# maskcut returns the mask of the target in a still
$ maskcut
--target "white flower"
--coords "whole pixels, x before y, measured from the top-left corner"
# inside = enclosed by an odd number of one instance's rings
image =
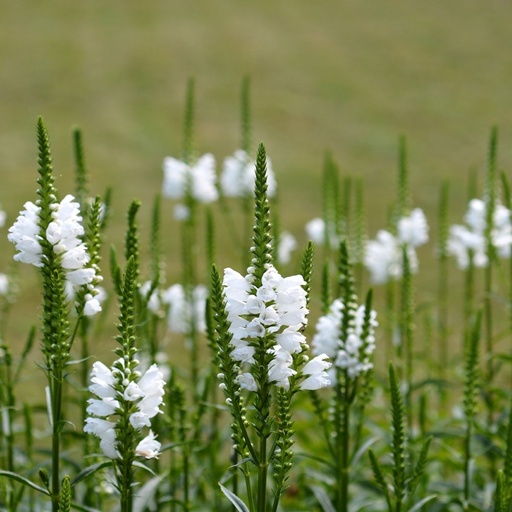
[[[342,333],[343,318],[346,313],[346,306],[337,298],[332,304],[327,314],[319,318],[316,327],[316,333],[312,341],[313,353],[333,359],[335,367],[346,370],[349,378],[355,378],[371,369],[374,364],[369,360],[375,348],[374,330],[378,324],[376,320],[376,312],[372,310],[369,317],[367,335],[363,339],[364,323],[366,313],[364,305],[359,306],[353,313],[346,334]],[[335,372],[331,372],[331,378],[335,380]]]
[[[222,193],[227,197],[243,197],[252,196],[254,192],[255,180],[255,163],[244,150],[239,149],[235,151],[233,155],[225,158],[221,178],[221,185]],[[267,172],[267,191],[268,197],[273,197],[276,192],[276,181],[270,160],[267,156],[266,166]]]
[[[331,367],[331,362],[325,360],[329,357],[325,354],[321,354],[307,362],[301,371],[301,375],[307,376],[300,385],[300,389],[305,390],[317,390],[331,385],[331,381],[326,371]]]
[[[156,442],[156,437],[151,430],[148,435],[136,446],[135,450],[135,454],[141,456],[145,457],[147,459],[154,458],[158,458],[159,452],[161,445],[157,440]]]
[[[9,290],[9,280],[7,276],[7,275],[0,273],[0,296],[6,296]]]
[[[279,238],[277,250],[277,259],[281,265],[285,265],[289,263],[291,259],[291,255],[293,251],[297,249],[297,242],[294,236],[290,232],[284,231],[280,234]]]
[[[161,307],[161,303],[158,289],[154,288],[149,299],[148,294],[151,289],[152,285],[152,281],[147,281],[141,285],[139,289],[140,294],[144,300],[147,300],[147,307],[150,312],[156,314],[160,311]]]
[[[167,319],[169,331],[177,333],[189,333],[191,329],[191,322],[194,321],[194,327],[199,332],[204,332],[206,328],[205,320],[206,302],[208,292],[205,286],[199,285],[193,289],[191,299],[187,299],[185,290],[181,284],[175,284],[162,293],[162,302],[169,305],[169,311]]]
[[[130,371],[123,357],[113,363],[112,370],[100,362],[94,362],[91,374],[91,385],[89,389],[97,398],[88,399],[89,405],[86,411],[93,416],[86,419],[85,432],[93,434],[100,438],[100,447],[108,457],[115,458],[120,457],[117,446],[116,431],[117,422],[113,422],[110,418],[120,415],[123,411],[123,404],[130,403],[136,409],[130,415],[128,419],[134,430],[138,432],[144,427],[151,427],[151,419],[161,412],[160,407],[163,402],[164,388],[165,384],[162,373],[156,364],[151,365],[141,377],[138,369],[140,363]],[[135,451],[139,455],[149,458],[157,457],[160,446],[151,432],[140,442]]]
[[[412,210],[409,216],[403,217],[398,221],[398,237],[400,241],[413,247],[418,247],[428,242],[428,231],[429,229],[426,218],[422,210],[418,208]]]
[[[181,161],[171,157],[165,157],[163,165],[164,176],[163,189],[163,195],[170,198],[179,199],[186,197],[188,193],[196,200],[203,203],[209,203],[218,199],[218,192],[216,186],[215,163],[214,156],[210,154],[206,154],[201,157],[192,165],[188,165]]]
[[[469,203],[467,211],[464,218],[467,225],[454,225],[450,227],[447,248],[448,254],[455,256],[459,267],[463,269],[469,267],[470,256],[474,267],[484,267],[488,265],[487,216],[487,203],[480,199],[472,199]],[[490,234],[490,241],[500,258],[509,258],[512,244],[512,231],[511,212],[501,204],[495,203]]]
[[[268,366],[268,380],[285,389],[289,389],[289,378],[297,372],[292,367],[293,359],[292,355],[301,352],[306,345],[306,341],[301,331],[306,325],[308,312],[306,302],[306,293],[303,287],[305,281],[300,275],[283,278],[272,265],[263,273],[261,286],[255,287],[252,283],[252,277],[250,273],[245,277],[230,268],[225,269],[223,283],[226,300],[226,310],[230,324],[232,352],[231,357],[241,364],[254,364],[255,347],[260,339],[266,336],[272,336],[276,344],[269,350],[274,357]],[[256,383],[249,372],[242,372],[239,378],[240,385],[246,389],[256,390]]]
[[[25,202],[24,207],[14,224],[9,229],[8,240],[15,244],[16,250],[20,252],[14,255],[14,260],[33,265],[37,267],[42,267],[42,248],[40,244],[39,227],[39,218],[40,208],[31,202]]]
[[[0,209],[0,227],[2,227],[5,225],[7,214],[6,216],[6,212],[1,209],[1,206]]]

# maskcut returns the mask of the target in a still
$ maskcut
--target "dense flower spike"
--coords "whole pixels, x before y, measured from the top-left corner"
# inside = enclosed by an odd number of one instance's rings
[[[473,264],[477,267],[484,267],[488,265],[489,259],[486,236],[487,224],[487,203],[480,199],[472,199],[469,203],[465,218],[465,225],[451,225],[447,245],[447,250],[449,254],[455,257],[460,268],[464,269],[468,267],[471,259]],[[511,211],[499,203],[494,206],[493,221],[490,231],[490,237],[492,245],[496,250],[497,255],[502,258],[509,258],[512,241]]]
[[[403,248],[406,249],[411,271],[417,273],[418,263],[415,248],[428,242],[428,225],[422,209],[416,208],[410,214],[399,219],[397,225],[397,236],[386,230],[380,230],[377,234],[376,239],[367,242],[364,258],[364,263],[371,275],[371,281],[376,284],[382,284],[387,282],[391,279],[400,279],[403,271]]]
[[[59,257],[60,264],[65,273],[67,281],[74,287],[87,286],[89,291],[85,296],[84,315],[89,316],[93,315],[102,310],[99,300],[95,297],[98,293],[94,286],[103,280],[98,274],[99,268],[95,265],[89,266],[90,259],[86,245],[83,241],[84,231],[78,203],[74,199],[72,195],[68,195],[60,202],[51,203],[51,219],[44,234],[46,241],[52,245],[54,254]],[[31,264],[37,267],[43,267],[43,253],[41,243],[41,236],[39,223],[41,208],[31,202],[27,202],[14,224],[9,229],[8,239],[14,244],[18,252],[14,257],[15,261]]]
[[[88,399],[89,404],[87,411],[91,416],[87,418],[84,431],[100,438],[100,447],[108,458],[119,458],[120,454],[116,446],[117,435],[116,430],[117,421],[111,421],[112,416],[119,415],[127,403],[132,404],[129,420],[130,425],[137,431],[151,426],[151,419],[162,412],[160,408],[163,402],[164,388],[165,384],[162,373],[156,364],[151,365],[142,377],[136,366],[133,371],[127,366],[124,357],[113,362],[112,369],[99,362],[94,362],[91,374],[91,384],[89,389],[97,398]],[[141,455],[147,458],[157,458],[160,445],[155,439],[154,433],[150,432],[135,449],[136,455]]]
[[[254,192],[255,182],[255,163],[244,150],[239,149],[235,151],[233,155],[228,157],[224,160],[223,169],[221,176],[221,185],[222,193],[228,197],[243,197],[252,196]],[[266,164],[267,176],[267,191],[268,197],[275,197],[277,185],[275,177],[270,160],[267,156]]]
[[[346,306],[340,299],[336,299],[331,305],[327,314],[319,318],[316,327],[316,333],[312,342],[312,349],[314,354],[325,354],[334,361],[334,367],[347,371],[348,378],[353,379],[373,368],[371,357],[375,348],[375,341],[374,330],[378,324],[376,320],[376,312],[372,310],[369,316],[368,325],[365,326],[366,308],[363,304],[354,311],[354,317],[347,330],[347,335],[343,338],[342,329]],[[331,371],[331,378],[335,379],[335,372]]]
[[[253,276],[250,269],[246,277],[229,268],[225,269],[223,284],[226,298],[226,309],[232,335],[231,344],[233,348],[231,355],[239,364],[249,366],[254,363],[255,348],[259,339],[270,337],[275,343],[269,350],[271,357],[268,372],[269,382],[288,390],[290,384],[289,378],[298,373],[293,366],[294,360],[293,355],[301,353],[307,347],[305,337],[302,332],[307,322],[307,314],[306,293],[303,287],[305,280],[299,275],[283,278],[273,266],[269,265],[262,277],[262,284],[258,288],[253,285]],[[257,384],[250,371],[241,373],[238,380],[241,387],[253,391],[257,391]],[[326,374],[324,378],[310,379],[310,386],[317,385],[316,390],[327,384]],[[308,376],[314,375],[308,372]],[[323,372],[325,368],[318,371]]]

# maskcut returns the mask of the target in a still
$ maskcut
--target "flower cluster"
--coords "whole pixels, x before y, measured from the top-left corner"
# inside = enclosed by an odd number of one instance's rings
[[[380,230],[377,234],[376,239],[369,241],[366,246],[364,259],[364,263],[371,275],[371,281],[376,284],[386,283],[391,279],[397,279],[402,276],[403,268],[403,247],[406,250],[411,271],[416,273],[418,266],[418,262],[415,249],[428,241],[428,225],[422,209],[416,208],[407,216],[400,218],[397,224],[397,236],[386,230]]]
[[[204,203],[215,202],[218,198],[218,191],[216,185],[215,162],[213,155],[208,153],[199,158],[192,166],[188,164],[172,157],[165,157],[163,164],[164,179],[163,184],[163,196],[173,199],[182,199],[190,197],[199,202]],[[188,214],[184,206],[180,205],[176,212],[176,216],[181,219],[186,218]]]
[[[375,348],[375,338],[374,334],[375,328],[378,324],[375,311],[371,310],[366,322],[367,313],[364,304],[356,308],[345,336],[342,332],[342,324],[347,310],[344,304],[340,299],[336,299],[331,305],[327,314],[320,317],[316,326],[316,333],[312,341],[312,349],[314,354],[320,354],[324,353],[334,361],[334,367],[346,371],[349,378],[353,379],[373,368],[371,357]],[[335,381],[336,373],[333,367],[330,377]]]
[[[254,192],[255,182],[255,163],[249,156],[246,151],[239,149],[234,152],[234,154],[225,158],[220,182],[222,193],[227,197],[243,197],[252,196]],[[277,184],[270,160],[268,157],[266,162],[267,178],[267,193],[269,197],[275,196]]]
[[[472,199],[469,203],[465,218],[465,225],[451,225],[447,245],[447,252],[455,257],[460,268],[464,269],[468,267],[471,257],[473,264],[477,267],[486,267],[489,260],[486,236],[487,226],[487,204],[481,199]],[[512,240],[512,231],[511,212],[501,204],[496,204],[493,212],[492,227],[490,231],[490,241],[500,258],[510,258]]]
[[[102,310],[99,301],[95,296],[97,292],[94,286],[103,280],[96,265],[89,265],[90,259],[86,245],[83,241],[84,231],[79,206],[72,195],[68,195],[60,202],[55,202],[51,205],[52,211],[52,219],[43,234],[39,225],[41,208],[32,202],[25,203],[24,208],[15,222],[9,229],[8,239],[13,243],[19,252],[13,256],[15,260],[39,267],[43,267],[43,251],[41,243],[43,237],[51,244],[54,253],[59,259],[60,264],[66,275],[66,279],[74,287],[87,286],[88,291],[85,295],[84,314],[88,316],[93,315]]]
[[[147,309],[156,315],[163,314],[164,309],[168,308],[167,320],[168,330],[174,333],[189,333],[193,320],[194,324],[194,329],[198,332],[205,332],[206,326],[205,322],[206,302],[208,291],[205,286],[199,285],[192,289],[189,298],[184,287],[180,284],[171,285],[167,290],[161,291],[155,288],[150,296],[147,296],[151,289],[151,282],[147,280],[139,289],[140,294],[147,300]]]
[[[91,385],[89,389],[97,398],[88,399],[89,404],[87,411],[91,416],[86,419],[85,432],[97,436],[100,440],[100,447],[106,456],[112,459],[121,458],[117,445],[119,421],[112,421],[111,417],[128,410],[130,425],[137,434],[142,428],[151,426],[150,420],[163,411],[159,408],[163,404],[164,384],[163,375],[156,364],[151,365],[143,375],[138,371],[137,366],[132,370],[122,357],[113,363],[112,370],[100,362],[94,362],[91,374]],[[148,434],[135,446],[135,454],[147,458],[157,458],[160,446],[151,429]],[[139,362],[134,360],[135,365]]]
[[[323,356],[316,358],[305,365],[299,375],[294,365],[294,355],[301,353],[308,348],[302,330],[306,325],[308,312],[303,277],[299,275],[283,278],[273,266],[269,265],[262,277],[260,287],[253,286],[254,276],[249,268],[249,274],[245,277],[230,268],[225,269],[223,284],[226,298],[226,309],[232,335],[231,344],[233,348],[230,356],[240,364],[250,368],[255,362],[254,356],[260,339],[272,339],[274,343],[268,351],[272,356],[268,369],[268,380],[277,386],[286,389],[290,387],[290,376],[307,376],[300,386],[304,389],[318,389],[329,384],[325,370],[330,366]],[[250,371],[246,372],[241,371],[238,378],[240,386],[251,391],[257,391],[257,383]]]

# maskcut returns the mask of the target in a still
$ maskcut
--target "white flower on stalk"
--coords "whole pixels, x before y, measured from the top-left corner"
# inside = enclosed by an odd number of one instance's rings
[[[206,301],[208,294],[207,288],[202,285],[198,285],[192,290],[191,297],[187,297],[187,293],[183,286],[179,284],[175,284],[162,293],[162,303],[169,306],[169,310],[167,320],[169,332],[188,334],[190,332],[193,320],[196,332],[204,332],[206,328],[205,318],[206,306]]]
[[[291,255],[293,251],[297,249],[297,242],[294,236],[290,232],[284,231],[280,233],[277,246],[277,259],[280,264],[285,265],[289,263],[291,259]]]
[[[447,252],[456,258],[458,266],[463,269],[468,268],[470,259],[475,267],[484,267],[488,265],[489,260],[487,252],[487,203],[480,199],[472,199],[468,205],[468,209],[464,218],[466,225],[454,225],[450,227],[447,243]],[[509,258],[512,244],[512,232],[511,211],[497,202],[494,208],[492,223],[490,234],[491,243],[500,258]]]
[[[29,201],[24,204],[24,209],[20,213],[14,224],[9,229],[8,240],[14,244],[18,253],[14,255],[14,260],[33,265],[37,267],[42,267],[42,248],[40,244],[40,234],[39,221],[40,207]]]
[[[339,369],[346,370],[349,378],[354,379],[374,367],[371,358],[375,348],[375,340],[374,331],[378,323],[376,319],[376,313],[373,309],[370,313],[366,336],[363,337],[364,331],[364,322],[366,314],[366,309],[364,305],[359,306],[353,313],[353,317],[343,338],[342,328],[343,320],[346,313],[346,307],[340,299],[336,299],[331,305],[327,314],[320,317],[316,326],[316,333],[312,341],[312,350],[314,354],[325,354],[334,361],[334,367]],[[331,371],[331,378],[335,380],[337,372]]]
[[[156,364],[151,365],[141,377],[139,370],[129,370],[126,366],[125,359],[119,358],[110,369],[101,362],[94,362],[91,374],[91,384],[88,390],[97,397],[88,400],[87,413],[92,415],[86,419],[84,431],[100,438],[100,447],[108,458],[120,458],[116,443],[116,421],[112,421],[112,417],[120,414],[123,402],[133,402],[137,409],[130,414],[129,421],[134,430],[138,432],[144,427],[150,427],[152,418],[163,411],[159,408],[163,403],[164,388],[165,384],[162,373]],[[136,454],[151,458],[157,457],[160,445],[151,431],[139,444],[135,450]]]
[[[405,247],[411,272],[415,273],[418,269],[418,261],[415,248],[428,242],[428,225],[422,209],[416,208],[410,214],[399,219],[397,225],[397,236],[386,230],[379,230],[375,239],[367,242],[364,257],[364,264],[370,273],[371,283],[380,284],[386,283],[391,279],[395,280],[401,278],[403,273],[403,251]]]
[[[209,203],[218,200],[218,192],[216,187],[215,160],[212,154],[208,153],[200,157],[193,165],[189,165],[184,162],[172,157],[165,157],[163,164],[164,177],[163,186],[163,195],[173,199],[181,199],[189,195],[200,203]]]
[[[256,171],[255,170],[255,162],[249,156],[246,151],[240,149],[235,151],[233,155],[226,157],[223,164],[223,168],[220,181],[222,193],[227,197],[243,197],[252,196],[254,193]],[[267,193],[269,198],[275,196],[277,186],[274,172],[270,160],[267,156],[266,166],[267,174]]]
[[[231,356],[242,368],[237,379],[241,387],[250,391],[257,391],[257,383],[250,370],[255,361],[256,346],[261,338],[271,338],[275,343],[267,352],[272,355],[268,369],[268,381],[287,390],[290,386],[290,377],[297,376],[301,370],[300,365],[296,368],[295,356],[307,349],[306,339],[302,332],[307,322],[308,311],[303,277],[299,275],[283,278],[273,266],[270,265],[261,278],[261,286],[256,287],[252,284],[254,276],[249,268],[249,274],[245,277],[230,268],[225,269],[223,283],[226,300],[226,309],[230,326],[232,351]],[[326,382],[317,378],[317,390]]]
[[[63,200],[52,204],[52,220],[48,225],[44,234],[45,238],[53,247],[53,251],[60,259],[60,265],[65,272],[67,281],[74,287],[87,286],[89,292],[85,296],[84,314],[90,316],[102,310],[99,300],[95,297],[98,293],[95,287],[102,280],[96,265],[88,266],[90,259],[86,245],[82,240],[84,230],[78,204],[72,195],[66,195]],[[19,252],[13,256],[15,260],[39,267],[43,266],[40,228],[39,224],[41,208],[31,202],[27,202],[14,224],[9,230],[8,240],[14,243],[16,248]]]

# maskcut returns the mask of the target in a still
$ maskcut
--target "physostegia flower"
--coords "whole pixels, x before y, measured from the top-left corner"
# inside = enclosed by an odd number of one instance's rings
[[[42,244],[43,240],[49,243],[55,256],[64,272],[67,281],[77,289],[84,286],[88,289],[85,295],[84,314],[90,316],[102,310],[96,295],[95,285],[102,281],[97,264],[89,265],[90,259],[86,244],[83,240],[84,231],[78,203],[74,199],[72,195],[68,195],[60,202],[55,201],[50,205],[51,211],[51,220],[44,231],[40,226],[41,207],[31,202],[27,202],[14,224],[9,229],[8,240],[15,244],[17,252],[14,256],[14,260],[40,267],[44,265]]]
[[[486,267],[489,261],[488,248],[487,203],[480,199],[472,199],[469,203],[465,218],[465,225],[454,225],[450,227],[447,243],[447,253],[455,257],[460,268],[464,269],[469,266],[470,258],[476,267]],[[512,233],[511,212],[504,206],[498,203],[494,205],[492,224],[489,234],[490,241],[498,256],[502,258],[509,258],[512,241]]]
[[[375,348],[375,340],[374,331],[377,324],[376,313],[373,309],[368,313],[364,304],[353,309],[352,316],[345,335],[342,328],[347,309],[341,299],[335,299],[331,305],[327,313],[319,318],[316,327],[316,332],[312,341],[312,350],[314,354],[325,354],[334,361],[330,375],[332,379],[336,380],[336,373],[335,368],[346,371],[349,378],[354,379],[373,368],[373,363],[371,358]]]
[[[240,149],[235,151],[233,155],[226,157],[224,161],[220,182],[223,195],[227,197],[252,197],[254,193],[256,168],[255,161],[249,157],[246,151]],[[266,165],[267,173],[267,192],[269,197],[275,196],[277,186],[275,176],[271,166],[271,160],[267,157]]]
[[[396,226],[397,236],[386,230],[380,230],[375,239],[367,242],[364,258],[364,263],[370,274],[372,283],[382,284],[394,279],[401,278],[403,270],[403,250],[406,250],[411,271],[416,272],[418,268],[418,262],[415,249],[428,241],[428,225],[422,209],[416,208],[410,214],[399,219]]]
[[[97,436],[100,440],[100,447],[105,455],[113,460],[121,457],[117,444],[120,425],[120,419],[127,410],[128,420],[137,437],[142,437],[140,433],[144,427],[151,427],[151,419],[162,412],[160,408],[163,402],[164,388],[164,382],[162,373],[156,364],[151,365],[147,371],[142,375],[138,368],[139,362],[135,359],[128,365],[124,358],[118,358],[110,368],[100,362],[95,362],[92,369],[90,391],[96,397],[88,400],[89,404],[87,411],[90,416],[86,419],[85,432]],[[135,447],[135,454],[148,458],[157,458],[160,445],[151,430],[141,439]]]

